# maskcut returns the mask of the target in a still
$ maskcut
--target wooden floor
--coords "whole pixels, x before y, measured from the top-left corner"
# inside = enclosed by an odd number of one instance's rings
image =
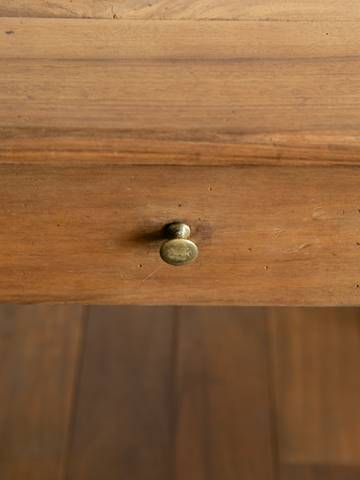
[[[1,306],[0,311],[0,480],[282,480],[359,480],[360,474],[360,309],[193,307],[94,307],[70,306]]]

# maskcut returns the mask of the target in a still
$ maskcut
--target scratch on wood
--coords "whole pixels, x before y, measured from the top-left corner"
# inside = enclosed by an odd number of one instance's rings
[[[126,284],[129,283],[126,279],[125,281],[125,278],[124,278],[122,273],[120,271],[119,273],[121,278]]]
[[[150,277],[156,273],[156,272],[160,270],[161,267],[162,269],[162,264],[160,267],[150,274],[144,279],[143,278],[143,282],[144,282]]]
[[[62,6],[59,4],[52,3],[48,3],[48,6],[64,10],[70,13],[76,17],[76,12],[73,11],[67,8]]]
[[[331,219],[332,217],[326,213],[325,209],[323,204],[318,204],[314,206],[313,211],[314,209],[313,218],[317,218],[322,217],[322,219]]]
[[[277,238],[281,235],[280,234],[286,231],[286,228],[276,228],[273,230],[275,234],[275,238]]]
[[[302,244],[297,250],[302,250],[300,249],[306,248],[312,245],[310,244],[304,243],[306,244]]]
[[[286,249],[287,252],[296,252],[302,249],[304,249],[311,246],[311,244],[306,243],[304,244],[303,244],[298,247]],[[307,254],[308,254],[308,252],[304,252]]]
[[[336,303],[338,303],[338,300],[332,288],[330,288],[330,292],[335,299]]]
[[[315,205],[313,210],[314,210],[313,216],[314,218],[322,216],[324,214],[323,205],[321,204],[317,204],[319,205]]]

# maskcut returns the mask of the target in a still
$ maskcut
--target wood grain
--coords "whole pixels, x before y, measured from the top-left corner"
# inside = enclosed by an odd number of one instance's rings
[[[358,309],[271,309],[270,311],[278,418],[281,479],[286,480],[332,478],[348,480],[358,478],[360,471],[360,416],[358,410],[360,398],[360,359],[359,326],[360,317]]]
[[[0,289],[2,302],[61,302],[97,304],[298,305],[360,305],[359,275],[360,175],[357,167],[294,167],[286,169],[279,167],[134,167],[128,166],[86,167],[16,166],[4,165],[0,169],[0,216],[3,227],[0,232]],[[192,229],[191,238],[199,247],[199,255],[194,263],[185,267],[175,268],[161,261],[158,250],[165,239],[164,227],[173,221],[185,221]]]
[[[83,333],[82,328],[83,306],[60,306],[56,307],[36,306],[1,306],[0,311],[0,439],[0,476],[2,480],[52,480],[60,478],[69,445],[68,441],[71,433],[75,383],[78,366],[79,347]]]
[[[356,168],[295,168],[287,170],[276,167],[219,168],[173,167],[136,167],[71,168],[2,166],[0,180],[0,215],[6,228],[1,231],[2,246],[0,287],[2,302],[30,302],[132,303],[227,304],[269,304],[330,305],[359,304],[357,259],[360,254],[358,232],[360,219],[359,176]],[[188,222],[193,232],[191,237],[199,247],[199,257],[192,265],[177,269],[161,262],[158,251],[164,239],[164,226],[178,219]]]
[[[303,22],[292,24],[288,22],[238,22],[152,21],[122,21],[116,22],[105,20],[51,19],[1,18],[1,59],[48,60],[103,60],[103,65],[107,66],[104,60],[153,61],[167,60],[176,66],[176,61],[215,61],[222,65],[227,61],[233,64],[242,60],[286,59],[288,65],[290,59],[335,58],[346,56],[351,58],[358,56],[359,39],[358,34],[360,28],[357,22]],[[154,91],[154,86],[150,87],[152,79],[147,79],[148,88]],[[222,74],[217,68],[213,74],[218,77]],[[111,78],[121,86],[120,79]],[[223,80],[227,77],[226,72],[222,72]],[[38,62],[28,62],[29,67],[33,64]],[[173,96],[174,92],[170,91],[166,93]],[[298,74],[304,74],[298,67]],[[177,80],[181,85],[181,77]]]
[[[309,465],[299,464],[297,465],[283,465],[281,472],[281,480],[358,480],[360,476],[360,465],[338,465],[334,464],[328,465]]]
[[[273,479],[267,368],[266,363],[266,338],[264,312],[258,309],[212,308],[185,307],[181,309],[179,332],[177,378],[177,389],[178,395],[177,406],[175,462],[172,478],[178,480],[200,480],[211,479],[236,480],[240,478],[246,480],[264,480]]]
[[[169,435],[172,352],[171,354],[173,308],[115,307],[91,307],[90,314],[73,445],[70,480],[105,478],[109,480],[122,478],[130,480],[167,480],[169,469]]]
[[[155,0],[115,0],[110,3],[105,0],[90,1],[86,0],[57,0],[50,3],[39,0],[23,0],[15,2],[11,0],[0,0],[0,16],[41,17],[96,18],[119,18],[152,20],[156,19],[179,20],[242,20],[323,21],[335,20],[344,21],[358,21],[360,17],[359,3],[355,0],[336,0],[329,2],[322,0],[313,1],[309,0],[276,0],[272,2],[261,0],[254,0],[250,3],[244,0],[228,0],[224,2],[217,0],[195,0],[191,1]]]
[[[2,18],[0,22],[0,104],[0,163],[81,164],[185,164],[192,165],[265,164],[359,164],[360,152],[359,27],[357,22],[268,22],[122,21],[99,20]]]

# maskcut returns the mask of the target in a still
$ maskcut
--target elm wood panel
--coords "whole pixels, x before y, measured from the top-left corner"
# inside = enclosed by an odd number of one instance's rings
[[[244,20],[323,21],[352,21],[360,19],[360,12],[359,3],[355,0],[335,0],[330,3],[323,0],[312,1],[308,0],[277,0],[270,2],[262,0],[249,1],[229,0],[225,2],[217,0],[174,1],[170,0],[154,0],[150,2],[146,0],[115,0],[110,3],[105,0],[96,1],[80,0],[73,2],[69,0],[57,0],[51,3],[38,0],[22,0],[15,3],[11,0],[0,0],[0,16],[42,17],[95,18],[122,18],[152,20],[156,19],[179,20]]]
[[[117,164],[126,165],[205,165],[220,166],[243,165],[280,165],[284,166],[319,165],[358,165],[360,156],[360,143],[356,132],[351,133],[311,132],[291,132],[280,134],[252,134],[222,133],[212,130],[167,132],[163,130],[152,131],[121,131],[113,129],[102,129],[90,128],[86,129],[26,128],[0,128],[0,164],[91,165]]]
[[[300,305],[360,305],[360,281],[358,265],[360,260],[360,170],[356,167],[211,167],[136,167],[126,166],[88,167],[63,167],[16,165],[1,165],[0,170],[0,265],[0,283],[1,301],[6,303],[59,302],[95,304]],[[158,250],[165,239],[164,227],[174,221],[185,221],[192,229],[191,238],[200,249],[195,263],[177,269],[161,261]]]
[[[360,474],[360,416],[358,407],[360,399],[360,352],[359,331],[360,313],[358,309],[270,309],[270,319],[278,424],[279,449],[281,480],[327,478],[332,469],[340,474],[337,478],[351,479]],[[316,471],[320,475],[315,477]]]
[[[273,479],[273,464],[270,425],[270,415],[266,358],[266,335],[264,310],[253,308],[242,309],[231,307],[216,308],[206,307],[183,307],[181,311],[178,330],[177,379],[176,389],[177,393],[175,456],[174,468],[171,478],[178,480],[206,480],[211,479],[236,480],[240,478],[246,480],[264,480]]]
[[[123,478],[129,480],[168,480],[169,464],[171,376],[172,362],[173,308],[125,307],[91,307],[86,341],[85,352],[75,427],[69,479],[74,480],[106,478],[108,480]]]
[[[81,341],[83,333],[84,307],[78,306],[1,306],[0,311],[0,440],[0,476],[2,480],[50,480],[61,479],[65,467],[71,433],[73,406]]]
[[[106,20],[19,18],[0,18],[1,34],[1,41],[0,59],[63,60],[102,60],[105,66],[105,60],[152,61],[206,61],[221,62],[220,66],[226,61],[284,59],[289,63],[296,59],[348,58],[357,57],[359,52],[359,26],[358,22],[243,22],[151,21],[153,22],[124,20],[117,22]],[[216,74],[221,75],[220,67]]]
[[[360,76],[358,23],[219,22],[139,21],[78,20],[4,18],[0,20],[2,35],[0,61],[1,80],[0,161],[4,163],[96,163],[181,164],[312,163],[359,163],[360,154],[360,96],[358,87]]]

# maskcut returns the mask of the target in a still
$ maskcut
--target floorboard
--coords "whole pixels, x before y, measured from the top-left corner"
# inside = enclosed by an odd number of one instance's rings
[[[172,357],[171,353],[173,308],[125,307],[90,307],[90,313],[78,405],[69,480],[98,480],[102,478],[109,480],[168,480],[169,462],[170,408]]]
[[[283,465],[281,471],[281,480],[359,480],[360,476],[360,467],[357,465],[313,465],[301,464],[295,465]]]
[[[173,478],[179,480],[268,480],[273,479],[270,415],[266,358],[266,336],[264,310],[256,308],[240,308],[182,307],[178,329],[177,391],[175,459]]]
[[[57,480],[61,478],[67,455],[71,433],[75,387],[84,321],[84,306],[22,306],[0,306],[0,476],[1,480]]]
[[[276,308],[269,311],[278,423],[279,453],[281,480],[294,480],[347,479],[360,478],[360,377],[359,310],[352,308],[309,308],[305,309],[287,308]]]

